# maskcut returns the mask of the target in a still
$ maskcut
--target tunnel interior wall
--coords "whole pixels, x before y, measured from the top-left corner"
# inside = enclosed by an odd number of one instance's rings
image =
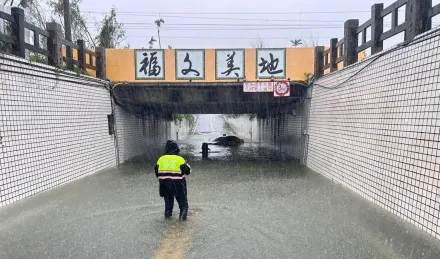
[[[167,140],[171,139],[175,140],[176,138],[183,139],[187,138],[191,128],[188,122],[184,120],[180,123],[175,123],[174,121],[170,121],[150,115],[142,115],[115,104],[115,118],[118,152],[118,162],[123,163],[130,160],[141,157],[150,158],[155,158],[161,155],[165,144]]]
[[[158,147],[163,145],[170,136],[170,128],[171,122],[151,116],[145,116],[137,114],[131,111],[127,110],[117,104],[115,107],[115,119],[117,140],[118,152],[118,162],[123,163],[129,160],[143,156],[157,156],[162,150]]]
[[[302,128],[303,118],[302,105],[298,105],[294,114],[287,114],[255,119],[250,121],[248,116],[244,115],[237,118],[232,118],[224,115],[225,120],[229,125],[236,135],[246,140],[250,140],[252,135],[252,142],[258,143],[279,152],[285,159],[293,159],[299,161],[302,159],[303,150],[302,141]]]
[[[112,112],[108,83],[87,77],[81,78],[72,73],[56,72],[51,67],[40,64],[34,64],[22,59],[0,54],[0,131],[0,206],[4,206],[19,200],[109,167],[116,166],[114,136],[109,135],[107,117]]]
[[[257,119],[253,118],[255,119],[250,120],[248,115],[243,115],[239,117],[233,117],[225,115],[223,117],[226,122],[230,127],[235,134],[239,137],[246,140],[246,141],[250,141],[254,142],[258,141],[258,123]]]
[[[281,115],[268,118],[259,118],[258,122],[259,142],[266,142],[271,144],[271,146],[277,149],[284,155],[297,161],[301,161],[302,155],[301,137],[302,137],[301,131],[303,118],[301,104],[295,110],[294,115],[290,114]]]
[[[175,121],[170,122],[170,132],[169,139],[178,140],[183,140],[187,138],[192,131],[193,129],[190,124],[187,120],[181,120],[183,121],[179,121],[175,122]]]
[[[419,43],[413,43],[407,47],[395,50],[382,56],[374,56],[362,62],[324,77],[316,82],[313,87],[309,129],[309,139],[307,163],[310,168],[340,183],[380,206],[432,234],[440,239],[439,210],[440,192],[439,188],[440,170],[440,35],[430,35],[431,39],[425,40],[422,34]]]

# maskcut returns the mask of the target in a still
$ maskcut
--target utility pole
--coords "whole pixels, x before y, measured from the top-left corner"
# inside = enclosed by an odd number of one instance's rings
[[[65,39],[68,41],[72,42],[71,22],[71,20],[70,5],[69,0],[64,0],[64,21],[65,35]]]

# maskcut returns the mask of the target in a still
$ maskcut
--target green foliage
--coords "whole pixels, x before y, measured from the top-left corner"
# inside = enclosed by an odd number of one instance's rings
[[[233,119],[237,119],[243,117],[248,117],[249,121],[253,121],[256,117],[256,114],[229,114],[225,116],[228,118]]]
[[[119,46],[121,42],[125,39],[125,30],[122,23],[117,22],[116,12],[114,8],[112,8],[109,14],[105,15],[104,20],[100,23],[98,36],[96,36],[96,40],[99,46],[107,48],[115,48]]]
[[[43,55],[36,53],[31,53],[29,56],[29,61],[38,63],[47,64],[48,62],[47,57]]]
[[[180,125],[180,127],[185,119],[188,123],[191,129],[193,129],[196,125],[196,119],[194,115],[190,114],[174,114],[173,116],[173,120],[176,125]]]
[[[291,43],[293,47],[297,47],[303,45],[303,41],[300,39],[294,39],[296,40],[291,40]]]
[[[86,17],[82,15],[80,9],[80,5],[83,0],[70,0],[71,25],[72,39],[75,43],[77,39],[82,39],[86,41],[86,45],[90,46],[91,45],[95,45],[93,39],[89,33],[86,23]],[[64,5],[63,0],[52,0],[48,1],[49,8],[51,7],[53,15],[52,20],[55,20],[62,25],[64,30]]]

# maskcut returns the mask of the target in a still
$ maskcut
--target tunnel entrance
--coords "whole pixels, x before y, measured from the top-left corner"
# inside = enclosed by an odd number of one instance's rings
[[[157,125],[155,129],[156,134],[150,134],[148,138],[155,138],[147,142],[156,145],[163,145],[167,139],[175,139],[190,150],[189,155],[196,159],[202,158],[201,147],[204,142],[210,143],[223,134],[234,136],[244,140],[244,145],[240,146],[223,148],[219,151],[216,146],[208,156],[212,158],[237,159],[291,160],[300,161],[305,157],[305,142],[307,138],[302,133],[305,116],[302,116],[302,105],[307,88],[304,82],[298,82],[290,81],[291,94],[287,97],[275,97],[273,92],[244,92],[243,82],[202,83],[196,82],[150,83],[117,83],[112,90],[112,95],[117,107],[122,110],[128,117],[133,116],[141,121],[141,127],[147,127],[151,124]],[[145,146],[143,140],[131,140],[124,143],[132,143],[136,146],[142,145],[147,149],[152,149],[152,145]],[[206,128],[198,131],[198,127]],[[200,125],[205,122],[205,126]]]

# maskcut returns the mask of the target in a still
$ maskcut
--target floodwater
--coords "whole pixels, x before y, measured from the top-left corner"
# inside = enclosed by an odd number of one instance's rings
[[[163,220],[163,202],[158,195],[158,182],[152,170],[155,158],[148,158],[124,164],[118,168],[110,169],[24,200],[0,210],[0,258],[213,258],[380,258],[440,258],[440,242],[436,239],[326,178],[298,165],[260,143],[248,143],[236,149],[213,147],[209,159],[202,160],[200,151],[201,143],[223,133],[231,133],[219,116],[200,116],[197,133],[181,143],[183,156],[189,161],[193,169],[191,175],[187,177],[190,209],[188,222],[184,223],[177,221],[179,208],[175,208],[172,221]]]

